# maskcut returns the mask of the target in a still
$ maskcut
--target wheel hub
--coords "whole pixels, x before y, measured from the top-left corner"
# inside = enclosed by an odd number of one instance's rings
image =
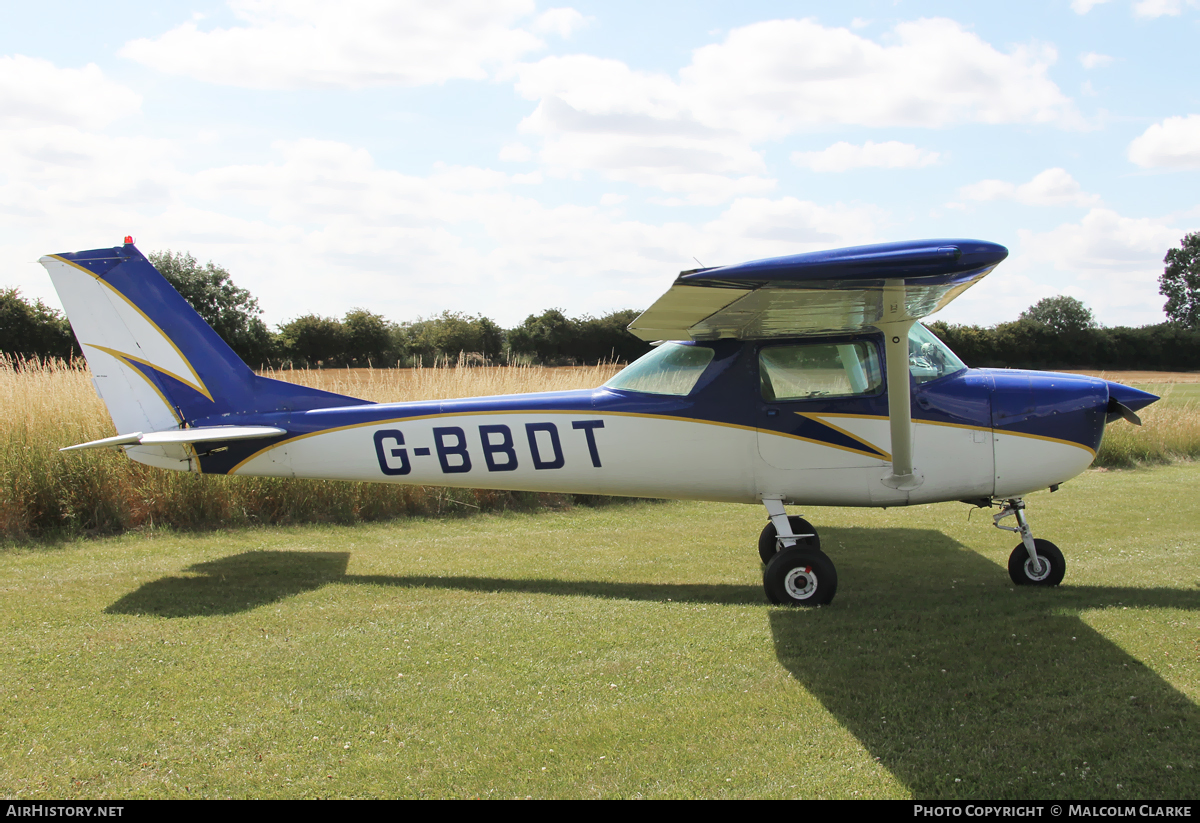
[[[812,596],[817,588],[817,579],[810,566],[791,570],[786,576],[784,582],[785,589],[789,596],[797,600],[803,600]]]
[[[1024,566],[1025,573],[1031,581],[1041,581],[1045,579],[1049,576],[1051,569],[1051,565],[1048,559],[1038,556],[1035,565],[1035,560],[1031,558],[1026,560]]]

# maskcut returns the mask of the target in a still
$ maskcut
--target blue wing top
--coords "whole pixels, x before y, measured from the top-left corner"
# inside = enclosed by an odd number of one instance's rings
[[[872,245],[794,255],[681,273],[671,288],[629,326],[632,333],[646,340],[760,339],[855,331],[873,325],[883,317],[885,300],[901,300],[903,317],[916,320],[936,312],[988,273],[1008,255],[1006,247],[978,240],[937,239]]]

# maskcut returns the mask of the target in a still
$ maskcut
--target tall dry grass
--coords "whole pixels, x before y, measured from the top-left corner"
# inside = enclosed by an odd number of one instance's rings
[[[620,370],[621,365],[606,364],[597,366],[548,368],[539,366],[518,365],[499,367],[464,366],[460,365],[429,368],[389,369],[270,370],[261,373],[268,377],[376,402],[400,402],[440,398],[456,398],[593,388],[605,382]]]
[[[17,362],[0,355],[0,539],[11,540],[50,535],[112,532],[155,525],[194,528],[261,523],[351,522],[409,515],[427,515],[563,505],[575,500],[568,496],[324,481],[204,476],[159,470],[135,463],[116,451],[59,452],[58,448],[115,434],[105,408],[90,383],[90,373],[82,361]],[[357,369],[272,372],[271,377],[379,402],[491,395],[597,387],[616,372],[617,366],[567,368],[459,366],[402,370]],[[1140,429],[1121,422],[1109,426],[1095,465],[1123,467],[1200,458],[1200,410],[1195,403],[1163,403],[1144,409]]]
[[[0,540],[20,540],[32,537],[113,532],[157,525],[186,528],[289,522],[351,522],[411,515],[431,515],[566,505],[576,500],[572,496],[323,481],[193,475],[146,467],[111,449],[60,454],[59,448],[115,434],[106,409],[91,385],[90,373],[83,361],[16,361],[0,355]],[[617,367],[551,369],[528,367],[465,367],[405,370],[282,371],[268,376],[380,402],[595,387],[614,373]]]
[[[1200,405],[1192,401],[1171,404],[1172,387],[1168,386],[1163,392],[1161,400],[1138,413],[1144,424],[1139,427],[1120,421],[1106,427],[1104,437],[1094,465],[1109,468],[1127,468],[1143,465],[1163,464],[1179,461],[1200,459]]]

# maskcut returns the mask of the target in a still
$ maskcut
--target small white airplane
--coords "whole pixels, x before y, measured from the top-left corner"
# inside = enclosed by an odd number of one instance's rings
[[[758,541],[767,598],[776,604],[827,605],[836,594],[837,574],[812,525],[784,506],[892,506],[949,501],[1000,507],[993,523],[1022,536],[1008,563],[1015,584],[1055,586],[1064,578],[1064,557],[1054,543],[1031,536],[1023,495],[1062,484],[1091,465],[1107,424],[1121,418],[1140,424],[1135,411],[1159,399],[1152,394],[1101,379],[1058,373],[968,368],[917,320],[937,312],[1007,257],[1003,246],[972,240],[932,240],[857,247],[686,271],[629,329],[645,341],[666,341],[595,390],[399,403],[375,403],[261,377],[248,368],[126,238],[123,246],[42,257],[119,435],[63,449],[121,448],[134,461],[180,471],[755,503],[764,505],[770,518]],[[1000,525],[1011,514],[1017,526]]]

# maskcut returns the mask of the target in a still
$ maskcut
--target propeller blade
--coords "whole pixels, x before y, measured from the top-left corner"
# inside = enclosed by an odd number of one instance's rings
[[[1114,398],[1110,397],[1107,409],[1106,423],[1114,422],[1121,417],[1135,426],[1142,426],[1142,421],[1138,415],[1131,409]]]

